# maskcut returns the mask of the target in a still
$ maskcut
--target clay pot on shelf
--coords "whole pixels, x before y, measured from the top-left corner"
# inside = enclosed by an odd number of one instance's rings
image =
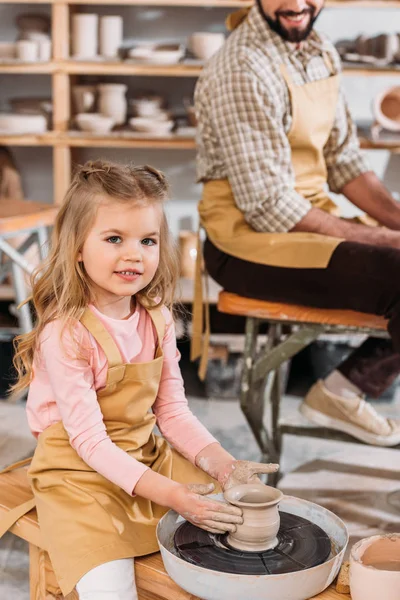
[[[130,108],[133,110],[134,115],[138,117],[149,118],[155,117],[159,115],[163,112],[164,100],[161,96],[153,95],[146,96],[142,96],[135,98],[131,98],[129,101]]]
[[[227,542],[233,547],[240,550],[255,552],[268,550],[275,547],[278,544],[277,535],[280,525],[280,518],[278,509],[278,505],[283,497],[283,493],[275,488],[259,483],[249,483],[235,486],[224,492],[224,497],[227,502],[242,509],[244,522],[242,525],[238,525],[235,532],[228,535]]]
[[[114,124],[121,125],[126,122],[127,114],[127,101],[126,97],[127,85],[123,84],[101,84],[97,86],[99,93],[99,112],[104,115],[110,117],[114,120]]]
[[[96,101],[97,89],[95,85],[74,85],[72,88],[72,96],[74,112],[76,113],[93,112],[95,105]]]
[[[180,270],[180,275],[185,278],[194,279],[195,277],[195,273],[197,253],[197,233],[190,231],[183,230],[179,232]]]
[[[208,60],[222,46],[225,40],[225,37],[223,33],[204,32],[195,32],[189,37],[188,44],[188,49],[198,58],[202,60]]]
[[[73,15],[72,20],[72,54],[73,58],[82,59],[93,59],[98,57],[98,14],[85,14],[81,13]]]
[[[398,600],[400,596],[400,533],[373,536],[361,540],[353,546],[350,556],[350,588],[352,600]]]
[[[395,86],[381,92],[373,101],[373,111],[376,122],[383,128],[389,130],[389,131],[400,132],[400,86]]]
[[[99,42],[99,52],[101,56],[108,58],[118,58],[119,54],[119,49],[121,48],[123,39],[123,20],[121,16],[117,15],[108,15],[100,17]]]

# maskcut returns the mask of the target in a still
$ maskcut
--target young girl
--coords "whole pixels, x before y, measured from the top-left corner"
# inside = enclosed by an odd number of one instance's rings
[[[150,167],[131,167],[98,161],[82,166],[76,174],[58,214],[50,254],[33,279],[33,301],[38,319],[34,330],[17,340],[16,365],[19,373],[18,390],[30,385],[27,406],[28,423],[37,439],[37,447],[28,473],[34,493],[40,526],[62,592],[65,596],[76,586],[80,600],[133,600],[137,598],[132,557],[158,551],[155,529],[160,517],[171,507],[195,525],[214,533],[233,531],[242,518],[240,509],[203,496],[214,490],[213,479],[224,488],[251,479],[257,473],[274,471],[278,466],[235,461],[189,411],[184,391],[172,317],[166,306],[171,304],[177,273],[177,259],[163,210],[168,188],[162,174]],[[164,438],[152,433],[156,422]]]

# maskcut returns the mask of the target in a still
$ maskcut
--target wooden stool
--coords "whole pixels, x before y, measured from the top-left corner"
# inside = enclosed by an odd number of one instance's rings
[[[31,201],[15,200],[11,198],[0,198],[0,252],[6,256],[6,260],[2,260],[0,267],[0,281],[1,283],[10,272],[12,276],[13,286],[17,305],[24,301],[28,295],[24,279],[24,272],[30,275],[34,269],[34,265],[30,264],[24,256],[27,250],[34,244],[38,245],[40,258],[44,259],[47,253],[48,229],[54,222],[57,211],[57,207],[50,205]],[[32,328],[32,320],[29,305],[24,305],[20,310],[18,315],[20,332],[29,332]],[[27,234],[28,238],[15,249],[7,240]]]
[[[27,541],[29,545],[30,575],[30,600],[62,600],[63,597],[57,583],[40,531],[37,519],[36,510],[32,511],[20,519],[10,530],[13,534]],[[167,574],[164,568],[160,553],[156,553],[151,555],[135,559],[136,582],[138,589],[139,600],[201,600],[186,592],[177,586]],[[27,501],[33,496],[27,477],[27,468],[22,468],[0,475],[0,518],[11,509]],[[349,600],[349,596],[345,596],[336,592],[333,585],[313,600]],[[68,600],[79,600],[75,591],[68,596]],[[249,598],[242,600],[252,600],[249,594]]]
[[[222,291],[219,296],[218,308],[221,312],[246,317],[246,331],[243,367],[240,390],[240,398],[241,408],[248,422],[262,453],[262,460],[266,462],[279,462],[280,458],[283,433],[363,443],[347,434],[325,428],[312,426],[305,427],[279,423],[281,392],[280,372],[282,364],[325,333],[363,333],[376,337],[387,337],[386,322],[382,317],[348,310],[321,309],[250,299]],[[269,323],[267,343],[260,353],[257,353],[257,339],[259,328],[261,322]],[[274,473],[269,479],[269,484],[276,485],[279,475]],[[266,406],[269,410],[265,426],[264,415]]]

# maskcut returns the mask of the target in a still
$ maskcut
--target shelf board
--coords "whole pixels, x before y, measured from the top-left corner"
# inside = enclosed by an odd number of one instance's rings
[[[353,65],[343,62],[343,74],[347,76],[377,77],[384,76],[400,76],[400,64],[395,67],[391,66],[381,67],[364,67],[357,64],[353,66]]]
[[[189,64],[181,63],[174,65],[148,65],[124,61],[85,61],[68,60],[64,61],[55,61],[44,63],[0,63],[0,74],[44,74],[63,73],[79,75],[107,75],[159,77],[198,77],[202,70],[202,64]],[[353,66],[345,63],[343,67],[343,75],[348,76],[366,76],[375,77],[400,76],[400,67],[364,67],[357,65]]]
[[[88,5],[108,5],[116,6],[120,5],[141,6],[202,7],[230,8],[241,7],[249,7],[253,5],[253,0],[118,0],[114,2],[111,0],[14,0],[1,0],[1,4],[65,4]],[[400,0],[327,0],[326,6],[334,8],[344,8],[348,7],[357,8],[395,8],[400,7]]]
[[[80,5],[87,5],[91,4],[100,5],[111,5],[115,6],[119,5],[144,6],[154,6],[199,7],[213,7],[230,8],[252,6],[254,2],[247,0],[117,0],[114,2],[111,0],[64,0],[53,0],[54,3],[64,3]]]
[[[65,146],[69,147],[134,148],[167,149],[174,150],[192,150],[196,148],[195,138],[176,135],[172,134],[168,136],[153,137],[144,135],[127,130],[121,133],[115,132],[103,135],[91,135],[85,132],[73,131],[67,133],[50,131],[43,134],[7,135],[0,134],[0,145],[17,146]],[[363,135],[359,136],[361,148],[369,150],[385,150],[400,154],[400,141],[380,141],[374,142]]]
[[[157,76],[170,77],[197,77],[202,70],[202,66],[181,64],[171,65],[147,65],[135,63],[119,61],[108,61],[104,62],[86,61],[76,61],[70,60],[57,63],[57,70],[63,71],[71,74],[94,75],[100,74],[117,75]]]
[[[17,146],[54,146],[57,135],[56,132],[47,132],[42,134],[28,134],[6,135],[0,133],[0,145]]]
[[[195,149],[195,139],[190,137],[182,137],[172,134],[168,136],[161,137],[155,137],[147,136],[132,132],[126,131],[119,135],[116,131],[106,135],[92,135],[82,132],[71,132],[67,134],[60,135],[57,139],[57,144],[64,144],[73,147],[95,147],[128,148],[178,149],[176,150],[189,149]]]
[[[5,74],[52,74],[55,70],[56,66],[54,62],[46,62],[24,63],[17,62],[11,63],[0,62],[0,73]]]

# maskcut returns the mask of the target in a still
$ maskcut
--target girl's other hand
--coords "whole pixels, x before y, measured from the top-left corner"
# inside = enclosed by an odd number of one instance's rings
[[[193,484],[179,485],[171,491],[171,497],[169,505],[172,508],[187,520],[196,526],[212,533],[219,534],[226,532],[232,532],[236,531],[236,524],[243,524],[242,512],[240,508],[215,500],[205,497],[214,490],[214,484]]]
[[[219,473],[218,480],[224,490],[227,490],[236,485],[259,482],[258,474],[267,474],[276,472],[279,468],[279,464],[267,463],[261,463],[249,461],[238,460],[234,460],[226,465],[222,472]]]

